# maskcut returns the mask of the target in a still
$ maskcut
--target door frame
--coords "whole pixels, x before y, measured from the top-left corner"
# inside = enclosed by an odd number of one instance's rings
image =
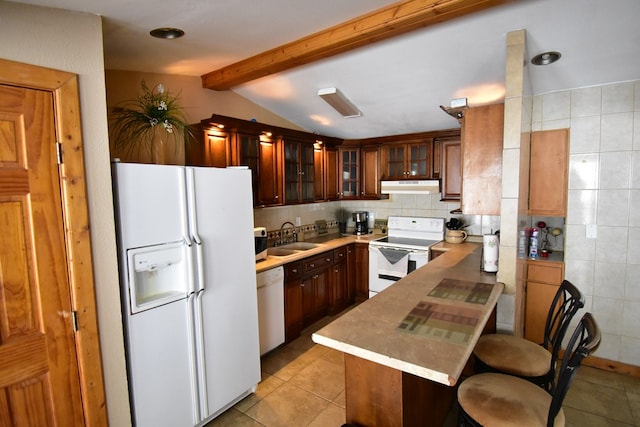
[[[83,409],[85,425],[95,427],[108,425],[98,327],[97,310],[93,270],[84,160],[79,98],[78,78],[76,74],[33,65],[16,62],[0,58],[0,83],[8,85],[52,92],[56,140],[62,145],[63,161],[59,166],[59,173],[65,242],[72,309],[77,313],[77,330],[75,337]]]

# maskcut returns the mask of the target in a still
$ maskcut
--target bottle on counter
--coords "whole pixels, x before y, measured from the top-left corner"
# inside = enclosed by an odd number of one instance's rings
[[[529,258],[532,259],[537,259],[538,255],[538,247],[539,243],[538,239],[539,235],[539,230],[536,228],[531,228],[530,230],[529,247]]]

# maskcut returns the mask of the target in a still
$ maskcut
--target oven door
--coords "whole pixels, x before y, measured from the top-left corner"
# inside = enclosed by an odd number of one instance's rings
[[[412,249],[396,248],[386,246],[370,245],[369,246],[369,298],[374,296],[394,283],[401,278],[400,274],[396,276],[388,271],[387,264],[384,260],[384,256],[380,251],[381,248],[392,249],[409,252],[408,258],[406,275],[417,269],[427,264],[429,257],[429,252],[428,248],[421,250]]]

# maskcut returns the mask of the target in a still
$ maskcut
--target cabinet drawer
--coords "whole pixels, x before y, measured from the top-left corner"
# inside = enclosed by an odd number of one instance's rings
[[[290,263],[285,265],[284,268],[285,277],[285,281],[289,281],[289,280],[301,277],[302,271],[302,262],[298,261],[296,262]]]
[[[336,263],[339,262],[345,262],[347,258],[347,248],[348,247],[345,246],[338,248],[333,251],[333,258]]]
[[[529,263],[527,270],[527,281],[532,281],[541,283],[554,284],[559,285],[563,279],[563,269],[561,264],[554,264],[544,265],[536,263]]]
[[[303,271],[305,274],[319,269],[325,268],[333,264],[333,252],[329,251],[319,255],[311,257],[307,259],[303,260]]]

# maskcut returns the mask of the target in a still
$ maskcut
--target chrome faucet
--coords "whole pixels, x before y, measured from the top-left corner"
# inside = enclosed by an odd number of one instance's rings
[[[293,229],[292,238],[293,236],[293,242],[297,242],[297,232],[293,223],[289,221],[285,221],[282,225],[280,229],[280,238],[279,245],[281,245],[285,243],[284,236],[284,229],[287,224],[290,224]],[[290,242],[285,242],[288,243]]]

